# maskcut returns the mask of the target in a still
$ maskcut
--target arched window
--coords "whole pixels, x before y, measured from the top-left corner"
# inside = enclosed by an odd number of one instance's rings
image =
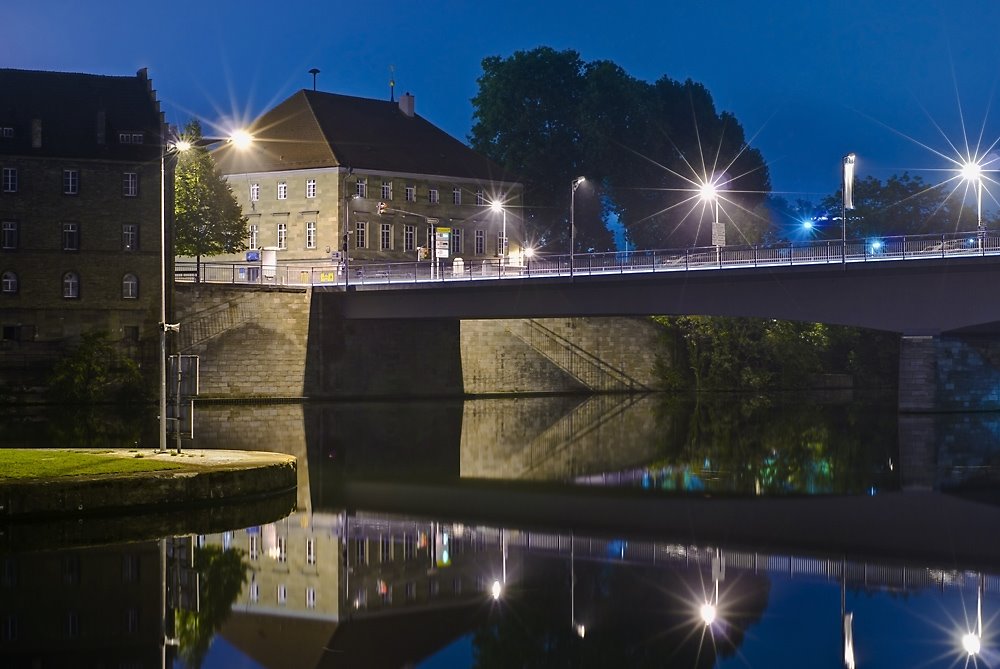
[[[18,278],[16,273],[12,271],[4,271],[0,277],[0,291],[5,294],[14,294],[18,292]]]
[[[138,278],[133,273],[126,273],[122,280],[122,299],[138,299]]]
[[[75,299],[79,298],[80,288],[80,282],[78,274],[71,271],[64,274],[62,279],[63,297],[69,299]]]

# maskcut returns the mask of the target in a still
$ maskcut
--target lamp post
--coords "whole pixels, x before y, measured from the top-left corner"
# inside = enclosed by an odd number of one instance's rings
[[[198,138],[193,141],[181,138],[172,143],[167,142],[165,128],[161,130],[160,153],[160,311],[158,328],[159,332],[159,392],[158,403],[159,419],[158,452],[163,453],[167,452],[167,417],[166,413],[167,395],[167,355],[166,332],[179,332],[180,324],[167,324],[167,270],[166,197],[165,193],[166,181],[166,164],[168,153],[175,155],[185,152],[196,146],[205,146],[220,142],[229,142],[238,149],[246,149],[252,141],[252,136],[244,130],[237,130],[228,138]]]
[[[587,179],[583,176],[577,176],[571,183],[571,204],[570,213],[571,235],[570,271],[570,275],[572,278],[574,274],[575,246],[575,193],[577,189]]]
[[[501,248],[497,250],[500,257],[501,268],[506,262],[507,252],[508,246],[506,230],[506,223],[507,219],[506,214],[506,209],[499,200],[492,201],[490,206],[492,211],[502,213]]]
[[[703,203],[711,203],[713,207],[712,232],[712,244],[716,247],[717,263],[721,265],[721,247],[725,245],[725,229],[720,225],[719,218],[719,198],[718,189],[715,182],[711,181],[707,181],[699,187],[699,196]]]
[[[982,217],[982,167],[979,162],[969,161],[962,166],[961,173],[962,177],[967,181],[974,184],[976,189],[977,205],[977,237],[980,250],[982,250],[983,246],[984,231]]]
[[[843,159],[842,208],[842,264],[846,266],[846,211],[850,209],[854,209],[853,196],[854,173],[855,169],[856,157],[855,153],[848,153]]]

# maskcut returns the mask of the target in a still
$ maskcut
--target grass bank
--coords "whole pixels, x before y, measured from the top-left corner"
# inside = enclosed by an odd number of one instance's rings
[[[9,482],[14,480],[47,479],[83,476],[127,474],[192,468],[192,466],[179,461],[162,457],[148,457],[136,450],[124,451],[80,451],[69,449],[0,449],[0,482]]]

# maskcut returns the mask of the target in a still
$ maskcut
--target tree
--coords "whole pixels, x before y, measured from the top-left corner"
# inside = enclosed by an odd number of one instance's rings
[[[196,119],[186,125],[182,138],[191,145],[187,150],[178,152],[178,162],[175,173],[175,206],[174,245],[175,255],[196,256],[198,276],[200,280],[200,262],[203,255],[240,252],[246,248],[244,241],[248,234],[248,219],[243,214],[229,186],[217,169],[213,160],[205,147],[199,145],[202,141],[201,126]]]
[[[469,140],[473,147],[524,179],[530,233],[543,245],[557,251],[568,248],[570,183],[579,174],[588,178],[576,195],[577,250],[605,250],[614,245],[605,223],[613,216],[622,223],[630,240],[642,249],[710,242],[711,210],[698,199],[699,185],[709,178],[721,182],[725,203],[719,216],[731,231],[730,238],[751,241],[759,239],[769,220],[759,210],[770,188],[768,170],[759,152],[747,145],[742,127],[729,112],[718,113],[706,88],[690,80],[680,83],[665,76],[651,84],[632,77],[610,60],[584,63],[577,52],[540,47],[531,51],[518,51],[508,58],[485,58],[477,96],[473,98],[475,123]]]

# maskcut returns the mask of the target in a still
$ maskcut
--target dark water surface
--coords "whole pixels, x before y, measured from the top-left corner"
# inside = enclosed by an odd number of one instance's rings
[[[960,542],[928,517],[926,533],[882,513],[918,514],[938,499],[984,533],[996,534],[996,462],[1000,449],[1000,415],[899,416],[891,398],[844,396],[714,397],[694,404],[655,397],[576,396],[389,403],[199,405],[194,412],[194,439],[182,439],[182,447],[283,451],[299,457],[299,486],[291,515],[264,508],[190,519],[190,528],[163,538],[136,530],[134,521],[88,542],[85,519],[72,529],[4,526],[0,568],[0,667],[846,667],[845,647],[859,667],[1000,666],[1000,566],[986,543]],[[153,448],[157,434],[150,415],[41,413],[0,418],[0,446],[66,445]],[[975,656],[962,647],[962,636],[981,629],[981,649]]]

